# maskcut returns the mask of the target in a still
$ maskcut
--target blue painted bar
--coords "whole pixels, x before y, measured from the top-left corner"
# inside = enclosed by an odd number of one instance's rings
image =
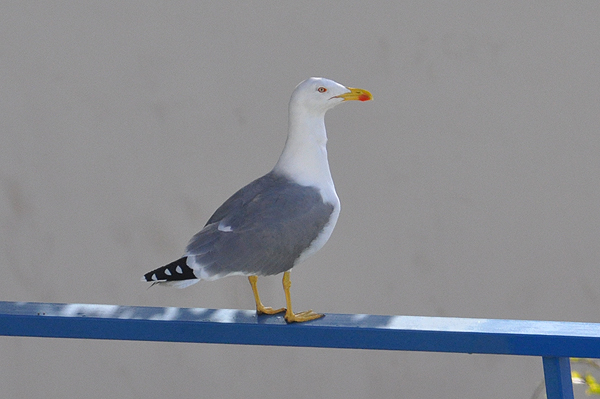
[[[546,389],[547,399],[574,399],[570,365],[570,359],[567,357],[543,357],[543,364]]]
[[[281,315],[257,316],[254,311],[245,310],[188,308],[162,308],[109,305],[0,302],[0,335],[13,336],[182,342],[365,349],[471,353],[539,356],[551,358],[579,357],[600,358],[600,324],[590,323],[433,317],[327,314],[324,318],[304,323],[286,325]]]

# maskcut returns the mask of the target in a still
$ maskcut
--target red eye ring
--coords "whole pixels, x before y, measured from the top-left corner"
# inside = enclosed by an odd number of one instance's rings
[[[323,93],[327,92],[327,88],[326,88],[322,86],[320,88],[319,86],[317,90],[319,93]]]

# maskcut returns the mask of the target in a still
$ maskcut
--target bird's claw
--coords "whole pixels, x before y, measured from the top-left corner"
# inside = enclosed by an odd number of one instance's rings
[[[316,313],[311,310],[300,312],[298,313],[286,312],[286,315],[284,317],[287,323],[298,322],[303,322],[313,320],[320,318],[324,316],[324,314],[320,314]]]
[[[264,306],[260,308],[257,308],[257,314],[259,315],[264,314],[271,315],[281,313],[286,311],[288,309],[284,308],[274,309],[270,307],[264,307]]]

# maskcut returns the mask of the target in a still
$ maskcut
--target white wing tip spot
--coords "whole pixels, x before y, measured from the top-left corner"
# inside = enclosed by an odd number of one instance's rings
[[[152,281],[157,281],[158,279],[156,275],[157,274],[153,274],[151,278]]]
[[[169,269],[165,269],[165,273],[167,276],[171,276],[172,274],[170,270]]]
[[[179,274],[183,274],[183,271],[181,267],[180,266],[176,266],[178,267],[174,270]]]

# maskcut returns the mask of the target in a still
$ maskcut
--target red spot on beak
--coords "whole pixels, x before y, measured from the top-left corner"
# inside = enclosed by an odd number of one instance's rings
[[[361,94],[360,96],[359,94],[358,100],[361,101],[367,101],[371,99],[371,97],[365,94]]]

